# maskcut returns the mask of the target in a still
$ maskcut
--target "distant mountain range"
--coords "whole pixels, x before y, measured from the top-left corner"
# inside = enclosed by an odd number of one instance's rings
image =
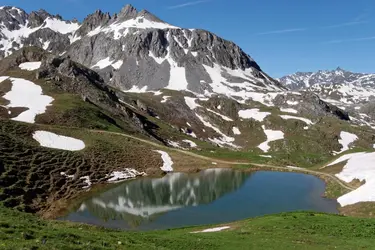
[[[375,74],[355,73],[339,68],[336,69],[331,71],[326,70],[322,70],[315,72],[299,72],[289,75],[283,77],[279,79],[282,84],[292,90],[297,90],[304,89],[312,87],[316,85],[333,85],[331,86],[340,85],[349,85],[359,87],[375,87]]]
[[[284,86],[292,90],[305,91],[316,94],[323,100],[338,106],[341,108],[350,112],[353,119],[359,121],[360,124],[374,126],[373,119],[375,119],[375,112],[373,108],[375,104],[375,74],[355,73],[339,68],[331,71],[325,70],[321,70],[317,72],[299,72],[278,79]]]

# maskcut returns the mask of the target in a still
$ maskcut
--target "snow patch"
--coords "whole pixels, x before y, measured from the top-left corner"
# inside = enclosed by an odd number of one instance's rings
[[[240,130],[236,127],[233,127],[232,130],[235,135],[241,135],[241,134]]]
[[[187,97],[186,96],[184,97],[186,105],[192,110],[196,109],[197,107],[201,107],[201,105],[197,104],[196,101],[197,98]]]
[[[206,110],[216,115],[221,117],[223,120],[228,121],[232,121],[234,120],[226,116],[212,110],[207,108]]]
[[[6,107],[8,108],[15,107],[24,107],[29,109],[12,119],[13,120],[31,123],[34,123],[36,115],[45,113],[47,107],[51,104],[54,99],[52,97],[42,94],[42,88],[30,81],[24,79],[18,78],[4,78],[12,80],[12,86],[11,90],[2,97],[10,102]]]
[[[21,63],[19,66],[20,69],[29,71],[33,71],[39,69],[41,65],[41,64],[40,60],[39,62],[29,62]]]
[[[105,177],[110,178],[106,181],[110,183],[117,182],[128,179],[132,179],[137,177],[144,176],[147,174],[143,172],[139,172],[134,169],[128,168],[126,168],[122,171],[115,171]]]
[[[49,28],[54,31],[62,34],[66,34],[74,32],[79,29],[80,25],[77,23],[70,23],[53,18],[48,17],[45,21],[44,24],[43,28]]]
[[[290,108],[280,108],[281,113],[282,112],[291,113],[297,114],[299,112],[297,110]]]
[[[127,90],[122,90],[123,92],[138,93],[146,93],[147,91],[148,86],[144,86],[141,88],[137,87],[139,86],[133,85],[132,88],[131,88]]]
[[[270,155],[260,155],[260,157],[267,158],[272,158],[272,156]]]
[[[162,103],[166,103],[171,96],[163,96],[161,102]]]
[[[119,39],[126,36],[129,32],[129,28],[146,29],[152,28],[157,29],[177,29],[178,27],[165,23],[161,22],[151,21],[147,19],[142,16],[138,17],[121,22],[121,21],[116,22],[106,27],[99,27],[89,33],[88,36],[93,36],[98,34],[102,32],[105,33],[113,33],[114,37],[114,39],[118,40]]]
[[[85,185],[83,188],[83,189],[87,189],[91,187],[92,183],[89,176],[84,176],[80,178],[81,181],[82,179]]]
[[[218,227],[206,229],[201,231],[193,232],[191,233],[202,233],[217,232],[221,231],[231,228],[228,226],[224,226],[222,227]]]
[[[354,180],[365,181],[365,184],[361,186],[355,190],[342,196],[338,198],[338,202],[339,202],[341,206],[345,206],[350,205],[361,202],[375,202],[375,153],[358,153],[354,154],[351,154],[348,160],[341,173],[335,175],[340,179],[348,183]]]
[[[75,175],[68,175],[64,172],[60,172],[60,176],[61,175],[69,179],[74,179]]]
[[[184,142],[189,144],[191,148],[193,148],[197,147],[197,144],[194,142],[190,140],[184,139],[186,140],[181,140]]]
[[[178,142],[170,141],[172,140],[167,140],[168,145],[173,146],[171,147],[177,148],[184,149],[183,146],[182,148]]]
[[[163,58],[154,56],[154,55],[150,50],[149,52],[149,57],[153,58],[154,59],[156,63],[161,64],[167,59],[165,58]]]
[[[240,118],[249,119],[254,119],[254,120],[262,122],[267,116],[271,114],[270,112],[263,112],[259,111],[259,109],[255,108],[257,109],[253,109],[241,110],[238,112],[238,114]]]
[[[172,168],[173,162],[171,158],[168,153],[167,153],[163,151],[158,150],[154,150],[154,152],[156,152],[160,154],[161,154],[161,155],[163,162],[163,166],[161,168],[162,171],[167,172],[172,172],[173,170],[173,166]]]
[[[240,148],[231,142],[235,142],[235,138],[227,136],[227,135],[220,131],[220,129],[219,129],[210,123],[208,122],[201,116],[196,113],[195,114],[199,119],[205,126],[213,129],[214,131],[222,136],[221,138],[212,138],[214,139],[209,138],[210,141],[219,145],[227,145],[236,148]]]
[[[99,61],[94,65],[90,68],[96,68],[103,69],[109,66],[111,66],[115,69],[119,69],[122,66],[123,62],[122,60],[118,60],[117,62],[114,62],[114,60],[110,60],[110,58],[108,57]]]
[[[340,157],[328,165],[326,166],[332,166],[337,164],[348,160],[353,157],[359,156],[365,154],[364,152],[360,152],[358,153],[354,153],[346,154]]]
[[[292,101],[288,100],[287,103],[289,105],[294,106],[299,104],[299,101]]]
[[[45,41],[43,44],[43,49],[47,51],[48,48],[51,42],[49,41]]]
[[[58,149],[72,151],[77,151],[81,150],[85,148],[85,143],[81,140],[65,136],[58,135],[54,133],[45,131],[35,131],[33,134],[33,138],[43,147]]]
[[[293,119],[296,120],[300,120],[304,122],[309,125],[313,125],[314,123],[310,120],[306,118],[294,116],[286,115],[280,115],[281,118],[285,120]]]
[[[335,153],[339,154],[345,151],[349,150],[349,145],[357,140],[358,140],[358,136],[354,134],[348,132],[342,131],[340,134],[340,138],[338,141],[342,146],[342,147],[341,151]]]
[[[274,141],[284,139],[284,134],[282,131],[274,130],[267,130],[264,125],[262,127],[264,131],[265,135],[266,133],[267,140],[259,145],[258,148],[259,148],[264,152],[268,152],[270,148],[269,143]]]
[[[171,58],[169,58],[168,61],[170,65],[170,78],[168,86],[166,87],[167,89],[176,90],[186,90],[188,86],[188,83],[186,77],[186,71],[185,67],[179,67],[177,63]]]
[[[304,170],[302,168],[294,166],[288,166],[285,168],[296,170]]]
[[[123,65],[123,60],[118,60],[118,61],[112,64],[112,67],[117,70]]]
[[[163,92],[159,90],[158,91],[152,92],[155,96],[158,96],[163,94]]]

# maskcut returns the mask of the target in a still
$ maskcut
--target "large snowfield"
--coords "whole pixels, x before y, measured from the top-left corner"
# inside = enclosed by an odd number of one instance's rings
[[[344,195],[338,198],[338,202],[339,202],[341,206],[345,206],[350,205],[361,202],[375,202],[375,152],[371,153],[354,153],[345,155],[340,157],[336,160],[327,166],[327,167],[343,162],[347,161],[343,169],[340,173],[336,175],[339,179],[348,183],[352,182],[354,180],[365,181],[365,184],[361,186],[355,190]]]
[[[12,86],[11,90],[2,97],[10,102],[6,107],[9,108],[21,107],[28,108],[28,110],[24,111],[12,120],[25,122],[30,123],[34,123],[36,115],[45,113],[47,107],[51,104],[54,99],[53,98],[42,93],[42,88],[30,81],[24,79],[18,78],[11,78],[1,77],[0,82],[4,80],[8,79],[12,82]]]
[[[35,131],[33,135],[33,138],[37,141],[38,141],[41,146],[50,148],[66,150],[71,151],[77,151],[81,150],[85,148],[85,144],[83,141],[73,138],[55,134],[55,133],[44,131]]]

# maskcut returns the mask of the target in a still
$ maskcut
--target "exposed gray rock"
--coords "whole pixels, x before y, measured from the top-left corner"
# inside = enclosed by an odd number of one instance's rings
[[[204,66],[213,67],[219,71],[214,75],[220,74],[228,83],[235,83],[252,84],[262,89],[271,86],[276,89],[280,88],[279,83],[263,73],[255,61],[232,42],[223,39],[210,32],[203,30],[178,28],[164,22],[147,11],[143,10],[138,12],[133,6],[127,5],[119,13],[112,16],[99,10],[85,18],[81,26],[73,33],[64,33],[45,27],[47,17],[57,19],[68,24],[72,22],[63,20],[60,16],[53,16],[43,10],[33,12],[29,15],[21,10],[10,7],[6,7],[1,10],[0,14],[6,22],[9,31],[24,29],[26,35],[15,38],[0,37],[4,40],[5,47],[0,48],[0,57],[6,56],[24,46],[37,46],[55,54],[61,54],[66,53],[71,59],[97,71],[105,81],[111,85],[123,90],[135,88],[141,89],[154,90],[167,87],[172,83],[174,89],[187,90],[202,93],[214,91],[210,85],[215,80],[209,75]],[[226,69],[243,71],[249,69],[246,76],[231,75]],[[240,86],[236,86],[231,89],[244,90]]]
[[[49,17],[52,18],[53,16],[44,10],[42,8],[41,10],[33,12],[32,11],[28,17],[28,23],[27,27],[31,28],[35,28],[41,26],[45,20]]]
[[[124,21],[129,19],[136,18],[138,14],[138,10],[131,5],[129,4],[123,7],[123,8],[117,16],[116,20],[120,21]]]
[[[98,10],[93,14],[91,14],[85,18],[80,28],[77,30],[76,35],[80,37],[86,35],[91,31],[97,28],[98,27],[103,26],[111,22],[112,18],[109,13],[104,13],[100,10]]]
[[[339,67],[337,69],[330,71],[324,70],[320,70],[316,72],[300,72],[280,78],[280,82],[287,87],[292,90],[296,90],[303,89],[311,87],[315,85],[332,85],[353,84],[359,86],[366,87],[375,86],[375,74],[356,73],[347,71]]]
[[[319,98],[319,96],[313,93],[303,91],[300,95],[296,95],[292,93],[285,95],[278,95],[274,100],[274,105],[281,107],[289,107],[288,101],[296,102],[299,103],[292,108],[297,110],[301,113],[308,116],[317,118],[320,117],[329,116],[336,117],[342,120],[350,120],[348,113],[345,111],[332,104],[325,102]]]

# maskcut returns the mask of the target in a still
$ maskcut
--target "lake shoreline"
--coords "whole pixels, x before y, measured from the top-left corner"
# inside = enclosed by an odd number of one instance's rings
[[[232,173],[238,173],[243,176],[248,176],[249,180],[253,178],[251,173],[257,174],[255,176],[261,175],[261,176],[265,175],[262,182],[262,188],[259,190],[264,190],[258,195],[268,197],[270,203],[276,203],[270,207],[272,207],[278,211],[271,210],[267,210],[268,208],[264,210],[260,210],[260,214],[256,214],[255,216],[261,216],[270,214],[275,213],[293,211],[307,211],[324,212],[333,211],[333,210],[319,210],[324,207],[319,208],[319,206],[323,206],[320,200],[327,200],[327,202],[334,202],[329,206],[334,210],[334,213],[339,213],[338,206],[336,199],[325,198],[324,193],[326,189],[326,183],[320,178],[316,178],[317,176],[312,175],[308,173],[303,173],[300,171],[296,171],[292,169],[286,169],[285,171],[281,171],[273,169],[270,172],[270,169],[256,167],[254,168],[242,168],[213,168],[209,170],[196,172],[195,170],[191,175],[191,172],[177,173],[171,174],[179,176],[196,178],[197,177],[204,176],[206,172],[210,171],[210,173],[215,172],[224,172],[219,170],[221,169],[223,170],[225,169]],[[134,186],[138,182],[152,181],[159,182],[167,181],[167,183],[171,183],[168,180],[169,176],[165,176],[161,178],[155,178],[152,176],[148,176],[135,179],[128,181],[123,181],[123,182],[105,186],[105,190],[99,188],[90,194],[76,201],[74,205],[72,205],[67,209],[65,213],[58,217],[59,219],[82,223],[85,223],[86,216],[89,216],[90,224],[99,224],[99,226],[104,226],[99,222],[93,223],[92,221],[98,218],[94,219],[95,215],[92,218],[92,213],[87,214],[87,207],[89,207],[89,210],[94,209],[94,214],[98,213],[99,210],[102,210],[105,215],[106,213],[113,214],[113,213],[117,214],[115,218],[124,216],[124,218],[128,218],[128,216],[133,216],[134,210],[136,214],[137,214],[144,210],[144,206],[148,207],[147,203],[141,206],[135,206],[133,210],[133,205],[131,205],[132,211],[129,215],[127,211],[131,208],[129,208],[126,201],[124,210],[119,209],[122,207],[123,203],[117,200],[116,197],[113,201],[114,190],[118,190],[118,185],[122,191],[119,194],[121,198],[126,200],[130,199],[132,201],[131,204],[136,204],[135,200],[139,200],[138,197],[142,197],[143,195],[147,196],[147,193],[143,193],[137,189],[130,191],[130,194],[125,194],[125,189],[121,188],[121,186]],[[313,193],[304,195],[303,197],[311,196],[306,202],[311,205],[299,207],[302,203],[300,203],[298,196],[295,194],[302,191],[295,191],[294,189],[287,191],[283,189],[283,185],[286,185],[285,178],[292,180],[287,184],[289,186],[291,182],[296,187],[298,187],[297,190],[309,190],[315,194],[313,196]],[[210,181],[203,179],[200,180],[201,183],[213,183],[211,182],[219,183],[219,185],[227,185],[231,182],[235,182],[236,178],[234,177],[229,177],[223,180],[218,179],[213,181],[213,179]],[[283,203],[279,206],[279,202],[285,202],[285,201],[277,199],[279,195],[286,195],[288,202],[288,206],[291,208],[283,208]],[[243,202],[241,206],[247,207],[251,210],[257,207],[256,203],[250,205],[246,203],[247,199],[240,200],[236,203]],[[291,178],[294,175],[288,176],[270,174],[272,173],[278,173],[282,174],[284,172],[294,173],[302,175],[295,175]],[[176,205],[175,203],[171,203],[171,206],[168,202],[157,205],[155,207],[162,207],[166,205],[172,207]],[[247,189],[246,193],[252,193],[259,188],[255,187],[255,189]],[[244,219],[249,217],[253,217],[254,215],[249,214],[244,217],[240,218],[236,218],[236,220],[240,219]],[[201,197],[201,192],[206,193],[205,189],[207,189],[207,186],[202,190],[204,191],[194,190],[199,192],[199,197]],[[229,214],[233,212],[229,209],[223,210],[223,213]],[[196,206],[185,205],[180,208],[184,209]],[[108,196],[109,192],[112,200],[106,200],[104,197]],[[237,188],[230,192],[230,196],[231,195],[237,192]],[[312,183],[317,183],[317,180],[321,181],[319,184],[315,184],[311,187]],[[216,222],[208,221],[207,224],[215,224]],[[281,193],[277,194],[279,192],[277,186],[280,186]],[[269,190],[274,190],[271,196],[270,195]],[[182,186],[186,185],[182,183],[175,185]],[[148,201],[154,199],[150,197],[146,199]],[[312,179],[307,176],[311,176],[315,177],[316,179]],[[172,188],[165,185],[164,189],[167,188],[167,189]],[[272,178],[273,176],[280,176],[276,179]],[[95,200],[94,204],[91,204],[91,200]],[[144,190],[144,185],[141,185],[142,189],[139,190]],[[176,186],[173,190],[174,193],[179,190],[175,190]],[[252,196],[258,196],[257,192],[256,194],[252,194]],[[206,206],[211,203],[213,201],[209,201]],[[306,183],[300,181],[305,179]],[[160,196],[164,198],[166,194],[164,192],[164,196]],[[216,199],[221,200],[220,196]],[[153,197],[157,200],[160,198]],[[225,218],[231,219],[230,216]],[[295,182],[291,179],[295,178]],[[208,190],[212,190],[211,186]],[[151,205],[151,208],[154,208],[153,205]],[[118,207],[115,210],[114,206]],[[119,212],[118,209],[124,212]],[[207,193],[206,195],[212,196]],[[271,178],[268,178],[269,174]],[[247,178],[245,182],[248,182]],[[317,194],[315,192],[319,190]],[[269,198],[273,196],[275,198]],[[104,211],[108,210],[108,212],[104,212]],[[143,216],[139,217],[143,219]],[[185,201],[184,197],[182,200]],[[97,206],[101,204],[104,205]],[[180,226],[185,226],[184,224]],[[155,229],[160,229],[159,227]],[[175,178],[172,180],[175,181]],[[99,204],[98,199],[100,202]],[[112,217],[113,215],[109,216]],[[154,187],[154,185],[151,186]]]
[[[91,186],[89,190],[84,190],[73,197],[66,199],[62,199],[54,203],[47,211],[43,211],[38,214],[40,216],[44,219],[50,220],[54,220],[61,217],[65,216],[67,214],[80,203],[89,197],[91,197],[96,194],[102,193],[119,185],[125,182],[139,179],[145,177],[138,177],[134,178],[125,179],[115,183],[101,183]],[[320,174],[311,172],[307,169],[299,168],[277,167],[266,166],[262,167],[249,165],[247,166],[233,166],[229,168],[227,167],[222,168],[218,167],[206,168],[198,169],[200,168],[194,168],[186,169],[186,171],[178,171],[178,173],[183,173],[190,174],[199,173],[207,169],[230,169],[237,170],[250,173],[251,172],[265,171],[280,172],[301,173],[311,175],[317,177],[322,180],[325,184],[325,191],[323,195],[324,198],[335,199],[336,201],[339,196],[333,196],[328,193],[328,189],[332,186],[338,186],[332,179],[328,178],[322,173]],[[165,176],[167,173],[162,174],[158,173],[154,173],[146,176],[146,177],[151,178],[156,178]],[[337,210],[340,211],[340,205],[338,204]]]

